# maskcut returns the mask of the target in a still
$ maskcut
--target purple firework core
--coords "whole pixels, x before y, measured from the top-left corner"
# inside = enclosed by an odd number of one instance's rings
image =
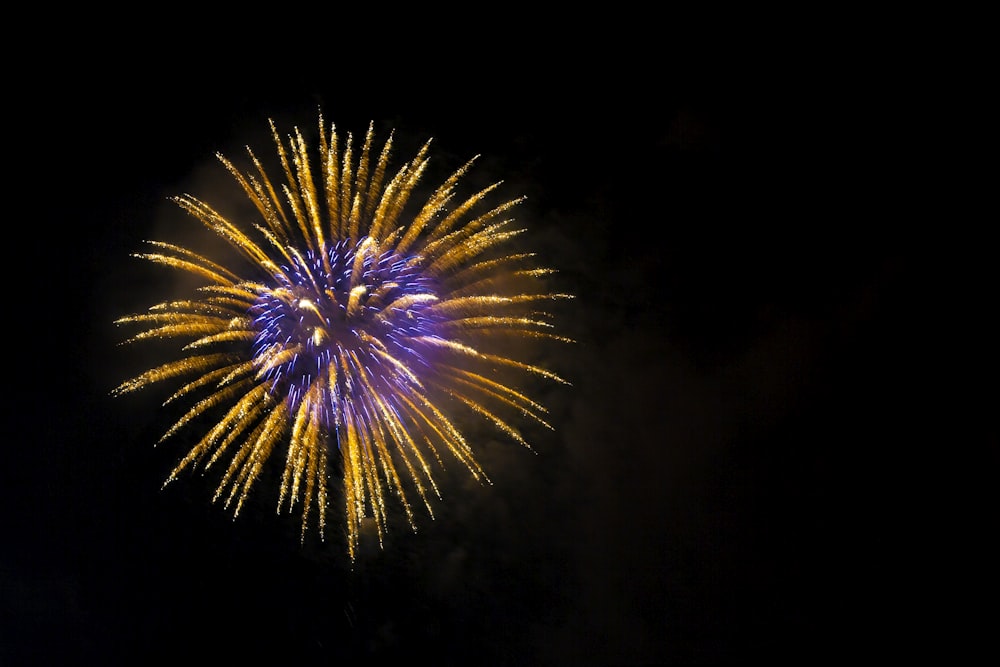
[[[293,415],[310,386],[318,382],[323,389],[322,420],[329,429],[341,423],[342,398],[360,395],[345,367],[363,366],[366,379],[377,386],[388,382],[398,388],[409,380],[384,360],[386,354],[412,368],[428,362],[407,340],[415,336],[435,336],[435,319],[428,310],[433,299],[412,300],[405,297],[435,295],[434,282],[421,272],[418,258],[378,252],[364,239],[356,245],[345,239],[330,249],[325,256],[311,252],[293,257],[293,263],[274,276],[274,286],[258,296],[251,310],[256,331],[252,352],[256,365],[267,367],[264,377],[271,383],[271,393],[286,396]],[[293,350],[281,363],[273,363],[276,353]]]

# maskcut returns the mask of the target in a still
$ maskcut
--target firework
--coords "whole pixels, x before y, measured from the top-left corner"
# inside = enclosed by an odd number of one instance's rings
[[[300,510],[302,538],[312,524],[324,535],[331,474],[341,474],[348,550],[354,559],[362,520],[373,518],[381,544],[393,496],[416,529],[411,493],[415,493],[433,517],[432,496],[441,497],[432,473],[446,455],[460,461],[476,479],[487,480],[456,414],[473,414],[527,447],[513,420],[525,417],[549,428],[543,407],[518,388],[518,380],[533,376],[564,383],[553,371],[514,357],[509,340],[540,339],[569,340],[556,333],[543,304],[569,296],[544,290],[541,278],[552,271],[535,266],[532,254],[510,250],[516,230],[507,214],[523,199],[487,206],[500,182],[461,198],[456,191],[475,157],[452,174],[420,204],[413,202],[429,160],[429,141],[393,174],[389,167],[392,134],[377,152],[371,123],[359,148],[348,133],[343,141],[320,115],[318,145],[311,149],[298,128],[283,140],[272,120],[270,126],[284,182],[273,181],[252,149],[246,149],[252,167],[242,170],[222,155],[217,156],[257,211],[251,224],[238,225],[190,194],[173,200],[236,251],[226,261],[170,243],[149,241],[152,251],[134,255],[195,277],[202,283],[189,298],[165,301],[116,322],[140,328],[126,343],[163,338],[179,342],[179,356],[119,385],[113,393],[122,395],[163,381],[177,387],[165,402],[184,401],[190,406],[160,440],[199,423],[198,440],[167,477],[167,484],[195,465],[222,470],[215,495],[237,514],[270,459],[284,457],[277,511]]]

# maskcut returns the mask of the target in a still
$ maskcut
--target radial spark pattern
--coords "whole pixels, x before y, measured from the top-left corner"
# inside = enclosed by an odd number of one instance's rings
[[[299,130],[283,140],[272,122],[271,129],[284,182],[274,183],[253,151],[247,149],[253,168],[242,171],[222,155],[218,156],[257,210],[253,225],[236,225],[200,199],[185,194],[174,201],[236,250],[235,260],[215,260],[180,246],[151,240],[152,252],[135,255],[197,277],[204,283],[191,298],[163,302],[117,321],[140,329],[126,342],[176,338],[181,344],[179,357],[121,384],[114,392],[121,395],[164,381],[178,387],[166,402],[185,399],[190,407],[161,440],[197,423],[210,425],[167,478],[168,483],[189,467],[220,465],[221,478],[215,495],[238,514],[256,480],[275,453],[284,457],[277,511],[301,505],[303,539],[313,510],[321,536],[326,525],[329,477],[341,474],[349,554],[355,556],[362,519],[373,517],[380,541],[387,524],[388,499],[394,496],[416,528],[409,494],[415,491],[433,517],[431,495],[439,495],[432,473],[446,451],[479,479],[487,479],[455,415],[461,412],[477,415],[516,441],[526,445],[513,420],[524,416],[546,426],[545,409],[506,378],[532,375],[563,383],[552,371],[513,357],[509,341],[542,338],[567,341],[553,331],[550,315],[538,309],[546,302],[569,296],[543,290],[540,278],[551,271],[534,266],[532,255],[508,250],[517,231],[506,216],[521,199],[486,206],[498,183],[460,199],[456,188],[474,160],[459,168],[420,204],[411,203],[428,162],[429,143],[390,177],[390,138],[376,157],[372,125],[356,155],[350,134],[341,146],[334,126],[327,130],[321,116],[316,161]]]

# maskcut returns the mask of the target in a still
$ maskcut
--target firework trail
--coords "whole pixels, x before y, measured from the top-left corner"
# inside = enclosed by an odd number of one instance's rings
[[[485,206],[499,182],[461,200],[455,189],[476,158],[453,173],[419,206],[410,201],[427,166],[430,141],[393,175],[388,169],[392,134],[376,154],[371,124],[358,151],[349,133],[342,145],[333,125],[327,131],[321,114],[316,163],[298,127],[283,141],[273,121],[269,124],[285,182],[273,182],[252,150],[247,148],[253,168],[243,172],[222,155],[218,156],[260,215],[254,226],[240,226],[190,194],[173,200],[236,250],[238,269],[178,245],[150,240],[151,252],[134,255],[197,277],[203,283],[190,298],[161,302],[144,312],[120,318],[118,324],[140,327],[125,343],[154,339],[178,340],[181,356],[125,382],[113,391],[118,396],[169,380],[178,386],[166,403],[184,399],[191,407],[165,432],[161,441],[198,422],[211,424],[166,479],[168,484],[188,467],[220,465],[222,473],[215,495],[237,514],[270,457],[285,450],[277,511],[300,505],[304,540],[313,508],[321,537],[326,526],[329,470],[341,471],[349,555],[355,557],[362,519],[373,517],[381,542],[387,523],[388,498],[395,496],[416,529],[409,492],[415,491],[432,517],[431,494],[441,497],[431,472],[446,450],[478,479],[487,479],[456,419],[456,407],[467,408],[514,440],[527,446],[509,415],[527,417],[547,427],[544,408],[505,378],[532,375],[564,383],[555,373],[504,353],[503,339],[545,338],[568,341],[554,332],[550,315],[537,309],[544,303],[570,296],[541,289],[539,278],[552,271],[534,266],[532,254],[509,252],[510,240],[520,232],[506,216],[522,199]]]

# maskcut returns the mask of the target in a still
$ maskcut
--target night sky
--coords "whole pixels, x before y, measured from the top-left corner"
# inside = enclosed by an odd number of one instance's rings
[[[9,277],[29,282],[7,294],[8,379],[14,430],[5,439],[5,546],[0,552],[0,664],[138,664],[151,657],[240,660],[267,655],[334,665],[349,659],[491,665],[775,663],[889,657],[935,645],[916,620],[924,600],[949,588],[929,569],[911,568],[917,553],[963,531],[925,490],[946,487],[959,467],[938,443],[940,477],[926,478],[921,442],[955,443],[928,388],[937,363],[927,344],[939,298],[919,276],[926,267],[890,206],[858,203],[880,190],[886,147],[854,130],[883,121],[860,92],[847,96],[831,69],[815,69],[809,81],[776,73],[772,57],[715,59],[709,45],[659,46],[668,36],[633,38],[622,49],[577,35],[557,50],[533,48],[541,33],[513,28],[505,43],[455,42],[451,53],[397,53],[390,69],[370,52],[258,52],[251,43],[216,54],[211,39],[131,40],[67,61],[11,131],[31,138],[24,165],[10,164],[31,187],[7,196],[32,198],[8,223],[26,236],[8,246]],[[536,386],[556,431],[528,430],[533,452],[479,428],[475,447],[494,484],[479,486],[453,464],[444,473],[434,521],[418,507],[418,533],[394,524],[382,550],[368,537],[353,565],[347,557],[339,505],[331,507],[328,540],[299,542],[296,516],[275,516],[273,488],[258,489],[239,518],[210,502],[215,476],[188,475],[162,491],[162,481],[185,450],[183,439],[153,447],[166,425],[156,389],[117,399],[108,394],[130,374],[164,360],[140,346],[121,349],[114,319],[166,298],[172,288],[170,273],[129,257],[146,238],[186,241],[199,225],[166,199],[187,191],[211,203],[241,196],[213,155],[239,156],[245,143],[270,156],[267,125],[313,127],[318,109],[343,132],[397,132],[396,165],[429,137],[443,171],[481,153],[474,178],[504,181],[503,194],[529,197],[516,213],[542,263],[560,269],[553,285],[577,298],[556,308],[562,330],[578,343],[546,347],[543,359],[573,386]]]

